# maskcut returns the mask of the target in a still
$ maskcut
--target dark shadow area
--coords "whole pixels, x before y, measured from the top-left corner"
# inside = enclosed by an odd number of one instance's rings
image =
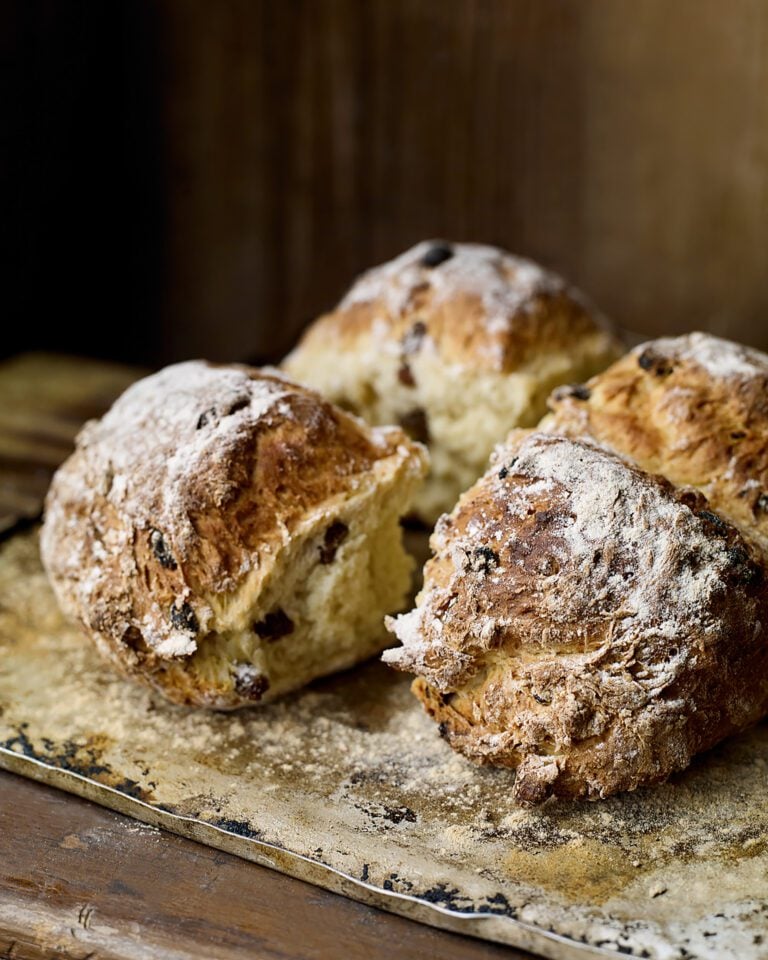
[[[2,126],[2,197],[4,226],[6,302],[1,352],[6,355],[29,349],[43,349],[145,362],[156,360],[155,333],[160,322],[164,240],[161,131],[158,110],[157,22],[152,3],[71,3],[18,0],[2,7],[3,86],[9,111]]]
[[[0,8],[0,53],[5,110],[0,132],[4,354],[34,347],[158,364],[191,357],[278,361],[311,319],[334,305],[358,273],[429,237],[494,243],[541,261],[577,283],[622,326],[649,336],[701,328],[760,346],[768,344],[765,273],[768,128],[762,120],[767,11],[748,0],[733,0],[726,40],[718,9],[683,0],[672,9],[656,0],[643,0],[634,11],[592,0],[573,5],[552,0],[167,0],[7,0]]]

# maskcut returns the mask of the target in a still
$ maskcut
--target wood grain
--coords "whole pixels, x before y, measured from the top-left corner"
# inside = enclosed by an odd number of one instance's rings
[[[168,159],[177,177],[169,182],[169,318],[185,317],[184,325],[168,323],[172,353],[212,350],[226,357],[242,352],[281,355],[304,322],[335,301],[356,272],[432,235],[493,241],[542,259],[581,284],[626,327],[655,334],[703,327],[768,347],[768,100],[765,96],[768,55],[768,8],[757,0],[733,0],[726,15],[715,0],[642,0],[631,7],[591,0],[578,4],[536,0],[312,0],[278,5],[266,3],[185,4],[182,27],[179,4],[165,0],[163,17],[168,81],[163,90],[169,123]]]
[[[32,520],[41,513],[44,498],[53,472],[72,450],[75,436],[85,420],[103,414],[116,396],[143,373],[142,369],[78,358],[40,354],[26,354],[0,363],[0,536],[8,532],[18,520]]]
[[[140,824],[89,803],[4,772],[0,774],[0,960],[41,960],[52,956],[69,960],[247,960],[317,960],[343,957],[352,960],[417,960],[438,956],[443,960],[524,960],[529,954],[438,931],[370,908],[226,854]]]
[[[357,272],[428,236],[492,241],[541,259],[583,285],[621,324],[649,335],[701,327],[768,348],[768,6],[761,0],[698,0],[564,3],[560,0],[227,0],[184,0],[86,5],[16,0],[1,39],[19,63],[7,140],[11,178],[9,222],[19,238],[9,252],[11,292],[17,286],[24,325],[9,324],[11,338],[36,336],[42,345],[157,362],[204,354],[216,359],[277,358],[293,343],[303,324],[336,300]],[[63,323],[61,304],[77,309]]]

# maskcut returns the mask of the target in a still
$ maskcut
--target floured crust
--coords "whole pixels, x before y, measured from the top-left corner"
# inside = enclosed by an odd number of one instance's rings
[[[424,586],[414,610],[388,622],[404,646],[384,653],[386,662],[418,675],[413,688],[452,746],[476,762],[517,767],[515,794],[522,803],[537,803],[549,796],[596,798],[664,779],[687,766],[694,754],[754,722],[768,710],[765,560],[759,549],[713,511],[701,493],[677,489],[661,477],[650,475],[591,442],[516,430],[497,452],[494,465],[439,523],[432,537],[433,559],[426,565]]]
[[[582,294],[561,277],[533,262],[491,246],[424,241],[387,263],[369,270],[357,280],[335,311],[320,318],[305,334],[299,349],[319,348],[330,340],[337,350],[356,351],[360,339],[372,338],[402,346],[406,357],[417,346],[416,339],[426,341],[423,346],[436,352],[445,364],[498,373],[511,373],[542,351],[566,350],[581,336],[602,332],[607,346],[613,341],[606,322]],[[435,251],[444,251],[445,260],[429,256]],[[415,332],[412,327],[418,319],[420,326]]]
[[[41,543],[42,559],[63,609],[82,622],[102,650],[128,672],[151,676],[167,695],[183,702],[210,702],[183,670],[165,670],[162,663],[191,657],[204,639],[220,628],[220,608],[246,580],[256,596],[283,553],[309,529],[324,531],[347,502],[375,489],[414,483],[425,470],[424,453],[396,428],[372,429],[274,371],[192,362],[172,366],[131,386],[101,420],[88,423],[78,437],[76,450],[56,474],[48,494]],[[211,692],[210,705],[232,706],[250,699],[230,694],[224,704],[219,690]]]
[[[541,430],[572,436],[589,436],[631,458],[648,471],[659,473],[675,484],[693,486],[705,493],[713,508],[768,548],[768,357],[759,351],[700,332],[674,338],[664,338],[641,345],[583,386],[558,389],[548,401],[553,413],[541,423]]]
[[[423,242],[388,263],[368,271],[353,286],[335,310],[313,323],[283,365],[291,376],[319,390],[325,397],[375,424],[398,423],[412,438],[428,444],[432,459],[430,478],[416,501],[417,514],[431,525],[484,470],[493,447],[514,427],[535,425],[546,411],[546,398],[555,386],[591,376],[624,352],[606,323],[584,296],[561,278],[532,262],[487,245]]]

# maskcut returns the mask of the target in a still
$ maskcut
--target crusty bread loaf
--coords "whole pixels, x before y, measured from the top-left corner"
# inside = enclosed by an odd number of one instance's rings
[[[556,390],[548,403],[553,413],[542,422],[541,429],[558,434],[593,437],[604,445],[627,456],[647,470],[662,475],[675,484],[695,487],[706,495],[712,508],[768,549],[768,356],[756,350],[700,332],[674,338],[659,339],[639,346],[587,384]]]
[[[426,469],[426,454],[397,428],[371,428],[275,372],[191,362],[170,367],[131,386],[102,419],[87,424],[78,437],[76,450],[55,476],[48,496],[40,546],[44,563],[62,608],[82,623],[101,651],[126,672],[153,685],[173,701],[229,708],[266,701],[323,674],[348,666],[381,650],[386,640],[382,615],[402,607],[409,592],[411,564],[402,547],[399,521]]]
[[[534,426],[546,411],[546,398],[555,385],[585,378],[603,368],[622,352],[616,338],[584,297],[555,274],[491,246],[426,242],[360,277],[334,311],[316,321],[283,364],[291,376],[318,389],[330,400],[376,424],[398,423],[414,438],[429,444],[432,472],[415,501],[415,512],[426,522],[433,523],[484,470],[494,445],[514,426]]]
[[[387,622],[404,646],[384,653],[386,662],[418,675],[413,688],[452,746],[476,762],[516,767],[515,794],[520,803],[538,803],[550,796],[597,798],[664,779],[687,766],[693,755],[759,719],[768,709],[768,598],[763,551],[712,510],[702,493],[677,488],[590,441],[515,430],[495,454],[494,464],[436,527],[423,588],[412,611]]]

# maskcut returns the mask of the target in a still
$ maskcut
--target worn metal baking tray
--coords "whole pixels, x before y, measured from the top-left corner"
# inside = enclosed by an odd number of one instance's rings
[[[62,621],[40,566],[35,530],[12,536],[0,549],[0,766],[80,795],[137,818],[374,905],[440,927],[524,948],[558,960],[605,956],[757,960],[768,956],[768,730],[765,724],[709,753],[669,784],[596,803],[550,803],[535,811],[517,810],[510,800],[511,772],[476,768],[451,751],[408,691],[408,679],[374,662],[321,682],[276,704],[230,715],[169,706],[156,695],[114,675],[80,634]]]

